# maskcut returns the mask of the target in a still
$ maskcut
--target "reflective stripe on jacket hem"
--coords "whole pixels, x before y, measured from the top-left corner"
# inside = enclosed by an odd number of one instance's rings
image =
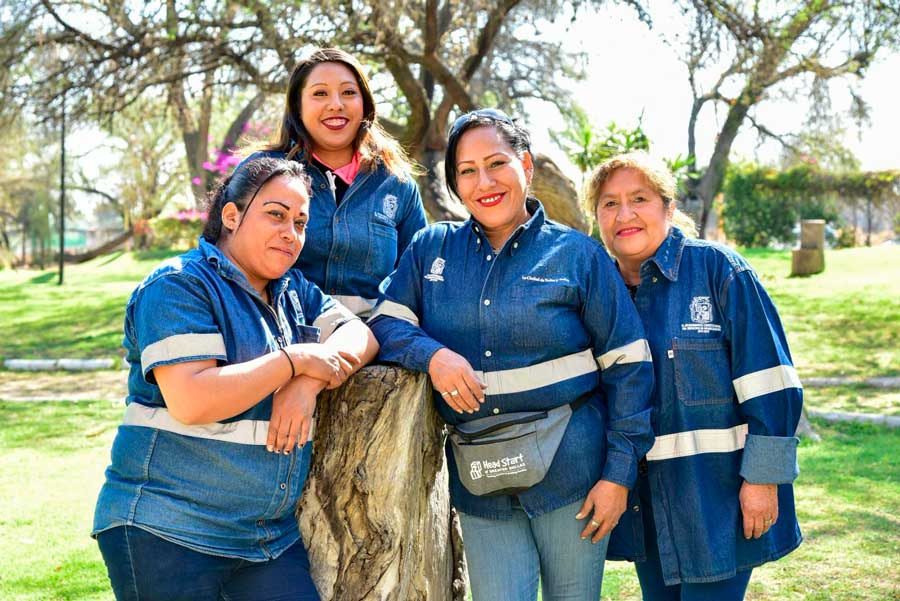
[[[590,348],[583,351],[525,367],[489,372],[475,371],[476,375],[487,385],[486,394],[491,395],[511,394],[523,392],[560,383],[566,380],[597,371],[597,366]]]
[[[267,440],[269,424],[268,420],[241,420],[233,422],[223,423],[218,422],[201,425],[186,425],[173,418],[166,407],[151,407],[137,403],[130,403],[126,408],[122,425],[129,426],[145,427],[158,429],[181,435],[218,441],[250,445],[265,445]],[[314,428],[314,421],[310,428],[309,440],[311,441]]]

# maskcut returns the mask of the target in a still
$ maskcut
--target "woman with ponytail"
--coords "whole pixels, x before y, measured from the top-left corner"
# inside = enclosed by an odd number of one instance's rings
[[[243,163],[210,197],[209,219],[197,248],[162,264],[135,289],[126,308],[124,344],[131,367],[124,419],[113,443],[110,466],[96,506],[93,535],[98,540],[116,599],[215,601],[223,599],[318,600],[294,512],[310,465],[311,421],[318,392],[338,386],[376,354],[378,345],[364,323],[292,268],[304,245],[309,214],[309,181],[300,163],[263,157]]]
[[[601,236],[632,296],[649,342],[656,384],[652,398],[654,445],[639,464],[637,484],[629,495],[628,507],[611,536],[608,557],[634,560],[645,601],[736,601],[743,600],[753,568],[791,553],[802,541],[795,511],[792,481],[798,476],[796,429],[802,407],[802,391],[776,308],[747,260],[725,246],[693,238],[694,223],[676,208],[676,182],[668,166],[643,151],[613,157],[593,170],[584,194],[599,224]]]
[[[350,55],[337,48],[316,49],[297,63],[291,74],[286,94],[284,114],[275,140],[248,157],[272,156],[294,160],[303,165],[312,182],[312,193],[308,236],[313,243],[300,257],[296,265],[313,282],[358,315],[367,316],[377,300],[379,283],[391,272],[416,231],[425,226],[426,218],[419,192],[410,174],[412,166],[398,142],[389,136],[378,123],[374,98],[360,64]]]

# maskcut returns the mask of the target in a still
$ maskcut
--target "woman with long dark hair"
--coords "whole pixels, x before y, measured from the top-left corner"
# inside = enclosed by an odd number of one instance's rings
[[[388,135],[378,122],[374,98],[361,65],[350,55],[337,48],[317,49],[298,62],[290,76],[280,128],[274,141],[257,148],[250,158],[262,155],[287,158],[302,163],[313,182],[308,236],[314,245],[302,254],[296,265],[311,280],[358,315],[368,315],[377,300],[378,285],[391,272],[416,231],[425,226],[426,220],[420,194],[411,174],[414,169],[399,143]]]

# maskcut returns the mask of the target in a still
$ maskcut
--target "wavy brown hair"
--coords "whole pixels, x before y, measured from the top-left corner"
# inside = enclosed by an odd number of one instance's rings
[[[363,99],[363,118],[353,143],[353,150],[360,153],[361,168],[367,171],[373,170],[380,159],[389,172],[403,179],[418,171],[399,143],[384,130],[378,122],[374,98],[361,64],[352,56],[344,51],[334,48],[322,48],[314,51],[297,63],[291,73],[285,99],[284,112],[280,126],[273,141],[267,144],[258,145],[250,150],[283,151],[289,159],[301,152],[310,157],[314,147],[313,140],[302,121],[301,93],[312,70],[322,63],[338,63],[347,67],[354,75]]]
[[[615,172],[621,169],[633,169],[643,175],[652,189],[660,195],[665,206],[676,204],[670,220],[672,224],[678,226],[687,237],[697,237],[697,228],[693,219],[688,215],[677,208],[677,183],[669,167],[661,160],[643,151],[634,151],[615,156],[603,162],[594,169],[584,187],[582,195],[585,206],[595,218],[599,198],[603,186]]]

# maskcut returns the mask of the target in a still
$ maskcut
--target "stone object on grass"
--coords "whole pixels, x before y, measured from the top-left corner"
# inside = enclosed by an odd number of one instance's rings
[[[801,247],[792,251],[792,261],[791,276],[800,276],[816,274],[824,271],[825,227],[825,221],[819,219],[801,220]]]

